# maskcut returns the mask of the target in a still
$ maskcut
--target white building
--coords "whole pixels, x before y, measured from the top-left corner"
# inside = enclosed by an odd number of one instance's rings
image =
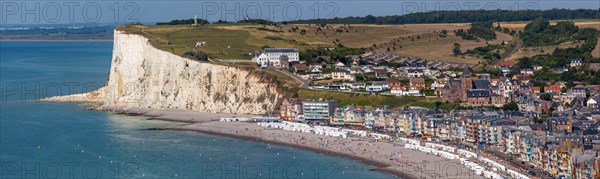
[[[333,71],[331,74],[333,80],[336,81],[353,81],[355,80],[355,76],[353,75],[348,71],[340,69]]]
[[[580,58],[576,58],[578,59],[571,59],[571,61],[570,66],[573,67],[581,66],[583,64],[583,60]]]
[[[258,56],[258,54],[251,60],[262,66],[276,66],[280,67],[283,65],[288,65],[286,64],[281,64],[283,60],[283,62],[288,62],[299,61],[299,59],[298,50],[294,48],[265,48],[263,53],[259,54]]]

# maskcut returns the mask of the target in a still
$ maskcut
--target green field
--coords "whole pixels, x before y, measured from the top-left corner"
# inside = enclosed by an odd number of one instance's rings
[[[418,101],[424,99],[423,97],[405,96],[387,96],[377,95],[361,94],[341,92],[329,91],[314,90],[304,89],[300,89],[298,93],[298,97],[303,98],[312,99],[335,100],[339,101],[339,105],[342,106],[346,105],[353,104],[368,106],[378,106],[385,105],[394,108],[400,107],[409,106]]]

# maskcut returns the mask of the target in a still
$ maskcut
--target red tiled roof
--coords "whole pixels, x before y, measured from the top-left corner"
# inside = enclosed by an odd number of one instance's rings
[[[305,64],[298,64],[294,65],[295,70],[300,71],[306,71],[308,68],[309,67]]]
[[[424,84],[425,82],[424,78],[411,78],[410,81],[411,84]]]
[[[515,65],[515,62],[506,61],[502,61],[497,64],[500,66],[506,66],[511,67]]]
[[[550,85],[545,87],[545,91],[560,91],[560,86],[558,85]]]

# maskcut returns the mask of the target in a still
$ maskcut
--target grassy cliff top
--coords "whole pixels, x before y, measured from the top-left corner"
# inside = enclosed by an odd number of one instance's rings
[[[154,47],[180,56],[187,52],[194,51],[202,51],[212,59],[226,60],[231,59],[243,59],[248,60],[253,57],[250,53],[261,50],[261,47],[266,46],[285,48],[297,48],[301,50],[308,48],[313,48],[333,46],[327,43],[297,34],[280,32],[276,27],[264,27],[260,25],[244,24],[237,24],[233,25],[229,24],[211,24],[194,27],[187,25],[160,25],[154,26],[132,25],[127,25],[116,28],[129,33],[142,35],[148,38]],[[197,42],[206,42],[206,46],[197,47],[195,46]]]

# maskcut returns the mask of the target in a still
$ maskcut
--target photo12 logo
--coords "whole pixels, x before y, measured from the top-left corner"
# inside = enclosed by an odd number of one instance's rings
[[[217,19],[227,21],[236,21],[240,19],[262,19],[278,21],[291,21],[303,19],[309,19],[332,18],[336,17],[340,8],[337,2],[315,1],[282,1],[257,1],[223,2],[216,1],[212,2],[201,2],[201,12],[200,17],[204,19]]]
[[[41,162],[1,162],[0,174],[1,178],[131,178],[139,173],[139,166],[133,162],[123,162],[125,163],[111,161],[110,163],[88,162],[49,162],[45,163]]]
[[[82,1],[63,1],[59,2],[47,1],[2,1],[0,4],[0,20],[3,24],[10,23],[63,23],[86,22],[90,23],[106,21],[123,22],[138,22],[139,5],[135,2],[119,1]]]
[[[538,2],[528,1],[512,1],[508,0],[509,1],[444,1],[403,1],[399,2],[401,9],[401,14],[406,14],[423,12],[438,11],[452,11],[475,10],[496,10],[500,9],[509,10],[539,10],[540,8]]]

